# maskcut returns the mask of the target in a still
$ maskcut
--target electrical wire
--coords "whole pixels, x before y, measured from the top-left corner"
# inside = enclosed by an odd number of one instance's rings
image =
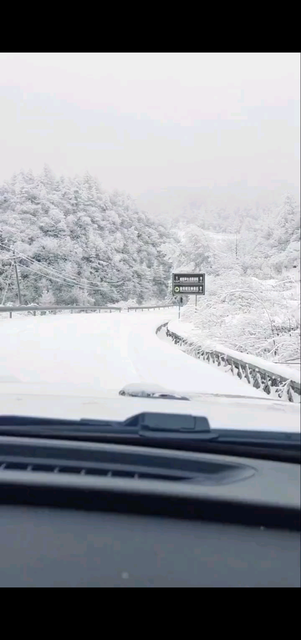
[[[28,269],[32,271],[37,274],[46,278],[50,278],[62,283],[66,283],[71,285],[74,286],[85,286],[80,283],[80,282],[67,279],[65,276],[61,276],[61,275],[54,277],[51,273],[50,277],[47,272],[47,268],[43,267],[39,267],[45,270],[46,272],[47,273],[40,272],[42,271],[37,271],[25,265],[19,265],[21,269],[23,268]]]
[[[68,277],[64,276],[57,270],[49,266],[45,266],[35,259],[20,252],[16,251],[15,253],[17,257],[26,260],[30,263],[36,264],[40,269],[46,271],[45,273],[35,270],[24,265],[19,264],[20,268],[25,268],[37,274],[61,283],[65,283],[70,285],[77,286],[86,290],[97,291],[95,290],[103,291],[103,289],[99,286],[100,282],[106,284],[112,284],[119,286],[123,284],[125,280],[115,281],[110,281],[104,280],[97,282],[87,279],[77,279],[73,277]],[[144,281],[152,282],[152,277],[148,276],[144,279]],[[8,251],[8,247],[0,242],[0,245]],[[46,274],[53,272],[54,276]],[[132,282],[134,284],[138,281],[134,279]],[[157,280],[157,281],[162,283],[166,281]]]
[[[45,274],[35,270],[31,267],[29,267],[25,265],[19,265],[21,269],[26,269],[29,271],[47,279],[49,279],[60,283],[61,284],[69,284],[69,286],[76,286],[83,289],[87,291],[95,291],[97,290],[102,291],[101,287],[98,290],[95,286],[94,289],[93,289],[82,284],[66,281],[68,280],[58,279],[57,277],[50,275]]]
[[[47,266],[43,266],[43,263],[21,253],[18,253],[19,257],[37,265],[42,269],[46,270],[48,272],[53,272],[54,274],[55,275],[65,279],[76,284],[81,284],[82,282],[81,280],[75,277],[71,276],[70,277],[62,276],[60,272],[57,270],[51,267]],[[93,281],[85,280],[87,282],[91,282]]]
[[[30,259],[20,253],[20,257],[28,261],[30,265],[37,265],[42,271],[34,272],[49,278],[48,273],[52,277],[59,278],[60,282],[65,282],[74,286],[84,286],[83,282],[78,279],[70,278],[72,277],[67,277],[61,274],[57,271],[47,267],[45,267],[38,261]],[[28,265],[24,265],[19,263],[20,268],[25,268],[29,269]],[[31,269],[33,272],[34,270],[32,267]],[[43,273],[43,269],[45,272],[47,273]],[[54,277],[52,274],[53,271]]]
[[[82,280],[72,277],[72,276],[67,278],[61,274],[58,270],[48,266],[44,266],[38,261],[31,257],[21,253],[22,252],[15,251],[16,255],[21,258],[38,265],[42,269],[46,270],[48,272],[53,272],[57,276],[64,279],[70,283],[78,285],[82,285]],[[102,280],[96,283],[96,282],[88,279],[84,279],[85,283],[95,285],[99,287],[100,282],[107,284],[113,284],[118,285],[123,283],[123,281],[108,281]],[[7,251],[9,249],[0,242],[0,245],[4,247]]]
[[[20,258],[27,260],[31,263],[36,264],[40,269],[44,269],[46,273],[50,272],[54,273],[56,277],[62,279],[70,284],[75,284],[73,285],[82,286],[91,285],[94,290],[96,285],[97,288],[101,283],[108,284],[113,284],[118,285],[123,283],[123,281],[109,281],[101,280],[97,282],[84,278],[83,277],[81,281],[79,278],[69,277],[64,276],[58,271],[52,268],[47,266],[42,266],[44,264],[30,257],[26,256],[22,254],[18,254]],[[21,267],[26,265],[20,265]]]
[[[65,278],[57,269],[53,269],[53,267],[49,267],[48,265],[44,266],[37,260],[36,260],[30,256],[27,256],[19,251],[15,251],[16,255],[20,258],[27,260],[36,264],[42,269],[44,269],[47,271],[52,271],[55,275],[65,279],[69,281],[69,282],[73,281],[74,284],[82,284],[82,281],[77,278],[70,276],[72,277]],[[92,280],[85,279],[85,282],[98,286],[99,286],[99,282],[96,282]],[[101,282],[104,282],[108,284],[119,284],[120,281],[116,282],[112,281],[106,281],[102,280]],[[0,242],[0,246],[1,245],[7,250],[9,249]]]

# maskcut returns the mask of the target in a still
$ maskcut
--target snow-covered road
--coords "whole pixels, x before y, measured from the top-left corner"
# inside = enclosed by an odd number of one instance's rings
[[[19,318],[3,321],[0,325],[0,382],[15,378],[22,382],[69,383],[89,385],[94,388],[121,389],[125,384],[138,382],[155,383],[179,392],[210,393],[261,397],[267,397],[262,392],[210,366],[187,355],[174,346],[159,339],[155,332],[156,328],[165,321],[175,318],[175,312],[170,310],[167,314],[163,312],[108,314],[82,314]]]

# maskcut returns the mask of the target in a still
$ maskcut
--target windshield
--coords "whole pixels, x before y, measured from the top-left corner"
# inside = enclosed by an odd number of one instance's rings
[[[83,418],[122,420],[154,406],[155,411],[182,412],[208,417],[211,426],[218,428],[296,431],[300,405],[300,241],[299,160],[295,150],[299,135],[299,56],[295,54],[0,54],[1,151],[0,188],[0,416],[21,415],[79,420]]]

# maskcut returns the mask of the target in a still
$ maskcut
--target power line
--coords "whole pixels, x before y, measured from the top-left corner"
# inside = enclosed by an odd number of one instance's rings
[[[45,274],[35,270],[31,267],[29,267],[25,265],[21,265],[21,269],[22,268],[26,269],[34,273],[47,279],[47,278],[60,283],[61,284],[69,284],[69,286],[76,286],[85,290],[88,291],[90,290],[90,287],[86,287],[85,285],[79,283],[75,283],[71,281],[60,279],[54,276]],[[93,291],[97,290],[95,287]],[[101,291],[101,287],[99,290]]]
[[[99,287],[100,288],[94,287],[90,287],[83,284],[77,283],[75,283],[71,281],[60,279],[51,275],[48,275],[44,273],[37,271],[31,267],[29,267],[25,265],[21,265],[21,268],[26,269],[31,272],[43,277],[57,282],[61,284],[66,284],[70,286],[76,286],[86,291],[87,292],[92,292],[99,291],[103,292],[103,289]]]
[[[53,272],[55,276],[55,277],[59,277],[62,282],[64,281],[68,283],[68,284],[72,284],[77,286],[82,285],[81,281],[71,277],[67,277],[62,275],[57,271],[49,267],[45,266],[38,261],[37,261],[26,256],[21,254],[18,255],[23,259],[27,260],[31,264],[37,264],[39,268],[47,272],[44,274],[39,272],[35,272],[40,274],[41,275],[45,275],[45,277],[49,277],[45,274],[49,273]],[[19,265],[22,267],[28,268],[30,268],[25,265]]]
[[[58,271],[48,266],[43,266],[40,262],[29,256],[27,256],[19,252],[16,252],[18,255],[20,257],[38,265],[41,269],[43,269],[47,271],[51,271],[57,276],[66,280],[66,281],[73,282],[73,284],[81,284],[81,281],[75,278],[70,277],[66,278],[67,277],[61,275]],[[4,246],[1,242],[2,246]]]
[[[57,273],[58,274],[55,274],[59,276],[59,280],[51,275],[52,279],[56,279],[59,282],[65,282],[74,286],[81,286],[81,283],[77,281],[65,278],[65,277]],[[25,265],[20,265],[21,269],[22,268],[28,269],[41,276],[48,278],[51,276],[46,275],[48,274],[40,271],[36,271]],[[42,266],[36,261],[33,262],[37,262],[40,267],[40,268],[46,270],[44,271],[48,271],[48,269]]]
[[[30,263],[36,264],[39,268],[45,272],[37,271],[25,265],[20,265],[21,268],[27,269],[38,275],[48,278],[61,283],[66,283],[70,285],[77,286],[86,290],[90,290],[94,291],[97,290],[102,291],[102,288],[98,286],[100,283],[85,278],[81,280],[76,278],[63,276],[58,270],[48,266],[42,266],[44,264],[31,257],[16,251],[15,254],[20,258],[26,260]],[[125,282],[123,280],[117,281],[112,281],[102,280],[99,282],[106,284],[112,284],[119,286]],[[164,283],[164,280],[154,279],[153,280],[150,275],[145,278],[150,284],[154,281],[158,283]],[[8,252],[8,247],[0,242],[0,245],[4,247]],[[133,285],[138,282],[135,278],[132,281]],[[51,271],[54,275],[54,277],[51,273]],[[49,272],[51,275],[48,275]]]
[[[67,278],[61,275],[59,271],[47,265],[45,266],[38,261],[31,257],[16,251],[16,253],[20,258],[28,260],[28,261],[36,264],[42,269],[52,272],[57,276],[64,279],[69,282],[78,285],[82,285],[82,280],[71,276]],[[118,285],[123,283],[123,281],[111,281],[101,280],[100,282],[107,284],[113,284]],[[85,283],[95,285],[98,287],[100,283],[84,278]],[[9,249],[4,244],[0,242],[0,244],[7,250]]]
[[[65,276],[61,276],[60,272],[57,270],[51,267],[47,266],[43,266],[43,263],[23,254],[19,253],[19,256],[23,259],[25,259],[32,263],[36,264],[41,268],[47,270],[45,271],[53,272],[54,274],[64,278],[67,280],[76,284],[81,283],[81,282],[78,278],[71,276],[66,278]]]
[[[64,276],[62,276],[60,272],[53,268],[48,266],[49,265],[44,266],[37,260],[18,251],[15,251],[18,257],[38,265],[40,269],[43,269],[48,272],[53,272],[55,275],[69,283],[80,286],[83,286],[83,281],[88,284],[92,284],[94,289],[95,286],[99,287],[100,282],[106,284],[112,284],[119,285],[123,283],[123,280],[118,281],[102,280],[96,283],[95,281],[84,278],[80,280],[71,276],[67,278]],[[0,245],[5,246],[1,243],[0,241]],[[5,248],[7,251],[8,249],[6,246]],[[26,265],[19,265],[24,267]]]
[[[21,258],[27,260],[31,263],[36,264],[39,268],[45,270],[46,274],[41,274],[46,276],[44,277],[48,277],[47,274],[53,272],[57,278],[58,277],[63,281],[67,282],[68,284],[72,284],[76,286],[81,286],[85,288],[89,288],[95,289],[95,287],[99,288],[100,283],[109,284],[115,284],[117,285],[122,283],[122,281],[118,282],[102,281],[96,283],[96,282],[83,278],[82,280],[64,276],[59,272],[51,267],[45,266],[38,261],[28,257],[22,254],[18,254]],[[19,265],[22,267],[29,268],[24,265]],[[93,286],[89,287],[89,284]]]

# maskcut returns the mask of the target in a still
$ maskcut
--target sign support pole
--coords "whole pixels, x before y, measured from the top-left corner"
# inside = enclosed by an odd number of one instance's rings
[[[197,309],[197,295],[195,295],[195,312]]]

